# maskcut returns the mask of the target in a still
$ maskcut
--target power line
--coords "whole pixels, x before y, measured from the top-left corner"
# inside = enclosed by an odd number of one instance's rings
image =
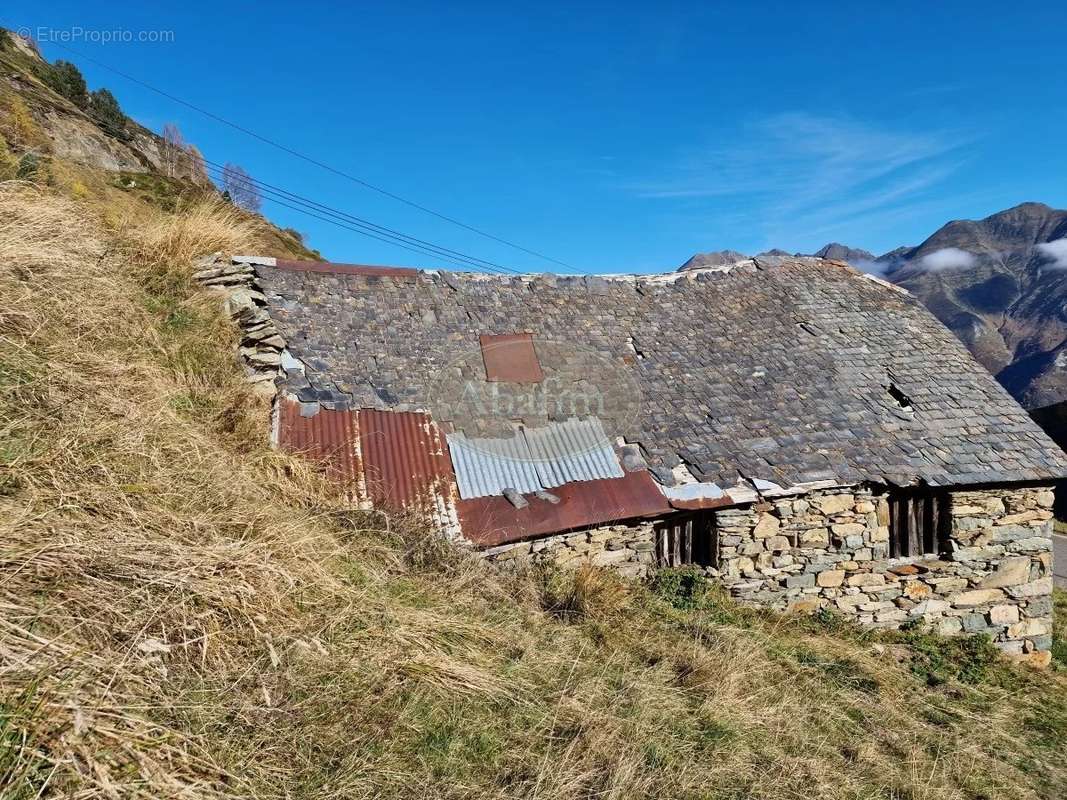
[[[265,200],[308,215],[350,231],[430,257],[443,260],[460,267],[477,271],[489,271],[501,274],[507,273],[522,274],[508,267],[501,266],[406,235],[360,219],[314,201],[257,181],[249,176],[241,176],[243,180]],[[205,162],[217,181],[221,180],[224,169],[210,162]]]
[[[327,164],[253,131],[141,80],[107,64],[59,43],[53,42],[55,46],[143,87],[155,93],[279,150],[385,196],[481,236],[538,258],[575,271],[583,271],[567,263],[501,238],[415,202]]]
[[[340,220],[347,229],[368,235],[381,241],[400,242],[411,246],[404,249],[418,248],[417,252],[458,263],[462,266],[502,273],[523,274],[513,268],[447,248],[372,222],[344,211],[244,174],[240,180],[247,180],[250,186],[273,202],[285,201],[298,204],[301,208],[286,207],[301,211],[308,209]],[[219,176],[225,175],[226,166],[205,158],[204,164]]]
[[[350,231],[358,233],[421,255],[443,260],[457,266],[497,272],[502,270],[495,267],[489,268],[475,262],[472,257],[467,257],[462,254],[452,255],[445,250],[429,243],[423,244],[418,240],[390,234],[386,231],[380,234],[369,225],[347,219],[342,213],[333,211],[326,207],[320,207],[312,201],[305,201],[298,196],[294,196],[282,191],[277,191],[259,184],[250,177],[242,177],[263,199]],[[215,174],[215,180],[221,180],[222,169],[210,165],[209,170]]]
[[[447,262],[461,268],[484,270],[476,265],[448,256],[414,244],[410,245],[396,239],[378,235],[373,232],[355,226],[333,217],[319,213],[311,207],[305,204],[296,205],[287,201],[284,195],[276,195],[272,192],[263,191],[262,196],[266,201],[336,226],[400,248],[416,254]]]

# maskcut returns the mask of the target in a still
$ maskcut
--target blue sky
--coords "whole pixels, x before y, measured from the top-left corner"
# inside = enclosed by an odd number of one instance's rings
[[[167,4],[8,0],[0,16],[3,25],[39,33],[44,55],[79,62],[91,87],[108,86],[131,116],[156,130],[170,120],[213,161],[241,163],[254,177],[438,244],[528,271],[561,268],[454,226],[270,148],[79,58],[50,41],[74,30],[173,31],[168,43],[70,41],[67,46],[342,170],[502,238],[589,271],[656,271],[674,268],[696,251],[729,248],[751,253],[774,246],[807,252],[833,239],[877,252],[919,242],[949,218],[978,217],[1029,199],[1067,207],[1067,60],[1062,56],[1067,5],[962,3],[833,4],[765,3],[374,3],[188,2]],[[328,257],[336,261],[426,265],[430,261],[268,203],[263,210],[275,221],[301,230]]]

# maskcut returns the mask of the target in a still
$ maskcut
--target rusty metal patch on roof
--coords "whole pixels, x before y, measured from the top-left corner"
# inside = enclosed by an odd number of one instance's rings
[[[568,482],[552,490],[555,501],[537,494],[541,483],[526,493],[527,505],[520,509],[501,496],[457,499],[456,479],[445,445],[445,438],[428,414],[371,410],[347,411],[321,410],[313,416],[301,416],[301,403],[285,397],[278,399],[278,444],[285,450],[325,462],[328,474],[348,488],[352,499],[369,500],[378,508],[410,508],[424,511],[447,534],[461,533],[474,544],[484,546],[629,519],[650,518],[670,513],[672,509],[647,470],[622,473],[622,477]],[[517,438],[530,453],[521,432]]]
[[[444,438],[429,416],[423,413],[382,411],[362,409],[358,413],[361,456],[367,496],[375,505],[385,507],[418,507],[434,496],[446,496],[452,493],[452,470],[445,447]]]
[[[488,382],[541,383],[544,377],[534,346],[532,335],[528,333],[519,334],[481,335],[480,340],[481,349],[486,371],[486,378]]]
[[[360,494],[362,472],[359,455],[358,431],[355,411],[345,411],[319,410],[315,415],[305,416],[302,412],[303,403],[282,397],[279,401],[277,441],[283,450],[325,463],[327,474],[353,494]]]
[[[340,274],[415,279],[419,275],[420,270],[412,268],[349,264],[339,264],[324,262],[281,260],[276,260],[274,266],[279,269],[294,271]]]
[[[442,435],[426,414],[387,412],[364,409],[359,411],[338,411],[321,409],[311,416],[302,413],[307,405],[285,397],[279,399],[277,442],[282,449],[324,463],[328,477],[344,486],[351,499],[357,502],[369,502],[379,508],[409,508],[427,510],[446,530],[454,519],[455,482]]]
[[[653,518],[671,513],[672,509],[647,471],[635,471],[618,478],[568,483],[551,491],[558,499],[558,503],[532,496],[527,497],[528,506],[518,510],[504,497],[487,497],[456,501],[456,509],[464,536],[479,546],[491,546],[538,536],[640,518]]]

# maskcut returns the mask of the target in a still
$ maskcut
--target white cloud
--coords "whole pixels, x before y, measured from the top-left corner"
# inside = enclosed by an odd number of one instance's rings
[[[1062,238],[1047,243],[1043,243],[1036,245],[1036,249],[1049,259],[1051,259],[1051,263],[1043,265],[1047,268],[1067,269],[1067,238]]]
[[[922,257],[919,264],[926,269],[933,271],[955,269],[964,269],[972,267],[978,262],[973,254],[955,247],[948,247],[937,250]]]
[[[803,247],[801,241],[818,236],[843,239],[869,229],[890,214],[899,214],[930,198],[933,189],[944,182],[964,163],[963,151],[973,140],[955,131],[908,130],[877,125],[850,117],[793,112],[768,115],[732,131],[720,130],[715,136],[730,138],[692,149],[669,167],[658,166],[656,178],[629,185],[639,196],[691,204],[704,200],[720,219],[722,204],[735,202],[747,228],[757,228],[779,247]]]
[[[889,262],[882,262],[866,259],[859,259],[849,262],[853,267],[859,270],[873,275],[880,276],[885,275],[891,265]]]

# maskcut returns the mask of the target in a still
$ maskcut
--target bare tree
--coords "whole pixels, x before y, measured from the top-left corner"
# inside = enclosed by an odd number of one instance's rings
[[[258,212],[261,207],[261,196],[251,177],[242,167],[228,162],[222,171],[222,187],[224,192],[234,204],[249,211]]]
[[[188,179],[197,184],[207,184],[209,180],[204,159],[201,153],[193,144],[186,142],[176,123],[165,123],[162,133],[162,143],[160,149],[161,168],[168,177]]]
[[[168,177],[175,177],[181,169],[183,159],[186,155],[186,143],[177,125],[169,122],[164,125],[162,133],[161,159],[164,170]]]
[[[209,182],[205,161],[203,156],[199,150],[195,145],[188,144],[186,148],[186,157],[189,174],[192,180],[199,184],[204,184]]]

